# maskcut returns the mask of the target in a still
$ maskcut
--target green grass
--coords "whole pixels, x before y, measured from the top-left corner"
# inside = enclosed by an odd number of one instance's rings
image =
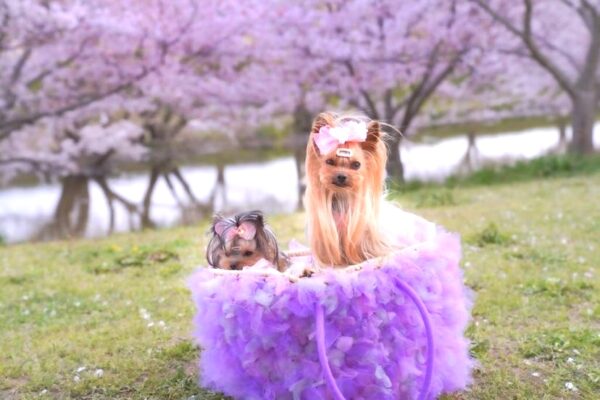
[[[196,265],[203,264],[206,226],[119,235],[99,240],[85,240],[3,246],[0,250],[0,399],[16,398],[219,399],[223,397],[196,387],[198,350],[190,338],[193,307],[184,282]],[[465,281],[476,293],[473,320],[467,333],[472,340],[471,351],[479,360],[471,390],[447,397],[453,399],[594,399],[600,391],[600,209],[600,173],[520,181],[490,186],[427,187],[393,195],[401,205],[462,234],[463,238]],[[271,221],[282,242],[303,236],[303,214],[275,217]]]

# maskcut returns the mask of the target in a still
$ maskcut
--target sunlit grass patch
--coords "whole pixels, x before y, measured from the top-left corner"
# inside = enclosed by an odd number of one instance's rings
[[[553,297],[561,297],[573,295],[585,298],[588,297],[589,292],[595,289],[595,284],[581,280],[573,282],[566,282],[558,278],[547,277],[542,279],[529,280],[523,284],[523,293],[527,295],[539,295]]]
[[[519,260],[546,266],[551,265],[564,265],[567,261],[566,255],[547,250],[543,252],[533,248],[524,248],[510,251],[504,255],[508,259]]]
[[[541,360],[547,360],[568,362],[584,352],[588,353],[587,356],[598,353],[597,349],[600,344],[600,337],[597,332],[587,329],[576,330],[564,329],[556,329],[535,333],[526,337],[525,341],[519,348],[520,353],[526,358],[535,358]]]

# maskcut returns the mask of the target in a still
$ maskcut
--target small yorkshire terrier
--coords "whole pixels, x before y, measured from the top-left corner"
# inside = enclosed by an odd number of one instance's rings
[[[322,113],[314,120],[307,147],[306,163],[307,185],[304,200],[308,221],[308,234],[313,255],[320,265],[343,266],[360,263],[370,258],[382,256],[389,252],[390,247],[379,231],[379,219],[380,205],[383,197],[387,152],[379,122],[361,118],[347,117],[339,117],[330,113]]]
[[[264,259],[271,263],[281,271],[285,269],[288,264],[287,257],[280,253],[276,239],[270,228],[265,224],[262,212],[257,210],[238,214],[233,217],[228,218],[218,215],[214,217],[213,224],[210,231],[213,235],[209,242],[206,255],[208,264],[215,268],[231,270],[240,270],[246,267],[255,265],[259,260]]]

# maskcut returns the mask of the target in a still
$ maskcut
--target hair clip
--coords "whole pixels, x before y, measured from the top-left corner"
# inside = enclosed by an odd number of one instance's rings
[[[341,157],[349,158],[352,157],[353,153],[354,152],[350,149],[346,148],[338,148],[336,151],[336,156]]]

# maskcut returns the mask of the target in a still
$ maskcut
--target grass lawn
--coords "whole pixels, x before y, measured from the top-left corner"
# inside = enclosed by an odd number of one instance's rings
[[[0,398],[87,398],[219,399],[223,396],[196,387],[198,350],[190,340],[193,307],[184,281],[196,266],[203,263],[206,226],[120,235],[100,240],[82,240],[0,247]],[[477,293],[472,322],[467,333],[473,342],[472,351],[480,362],[471,390],[448,397],[454,399],[511,399],[598,398],[600,387],[600,172],[585,175],[507,183],[490,186],[426,187],[393,196],[402,206],[463,234],[465,281]],[[281,241],[303,237],[303,214],[271,218]]]

